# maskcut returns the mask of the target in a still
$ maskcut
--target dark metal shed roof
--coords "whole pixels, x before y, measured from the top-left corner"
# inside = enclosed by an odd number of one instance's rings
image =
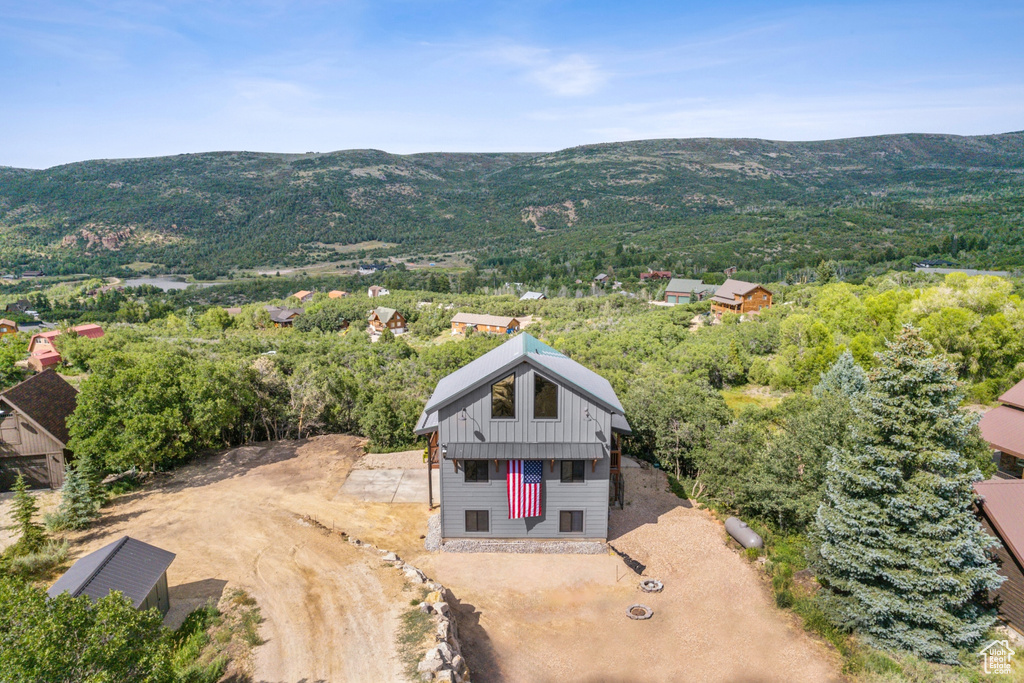
[[[86,594],[95,601],[104,597],[114,590],[121,591],[137,608],[141,605],[175,558],[174,554],[143,542],[125,536],[78,560],[47,592],[51,598],[67,592],[75,598]]]

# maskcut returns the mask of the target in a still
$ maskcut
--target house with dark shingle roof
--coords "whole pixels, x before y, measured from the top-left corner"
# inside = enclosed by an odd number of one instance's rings
[[[607,538],[610,499],[621,504],[620,435],[632,433],[623,408],[610,383],[603,377],[528,334],[523,332],[440,380],[421,414],[414,433],[428,438],[428,459],[440,469],[440,518],[442,539],[489,539],[603,541]],[[510,505],[508,483],[516,484],[516,477],[531,477],[538,509],[530,508],[528,516]]]
[[[66,422],[76,407],[77,391],[54,371],[48,369],[0,393],[0,490],[8,489],[18,473],[22,474],[30,486],[58,488],[63,485],[69,435]]]
[[[88,596],[94,601],[104,598],[113,591],[119,591],[139,610],[155,608],[165,615],[169,609],[169,593],[166,572],[175,557],[173,553],[129,537],[125,536],[80,559],[48,590],[49,597],[54,598],[66,592],[73,597]]]
[[[296,319],[305,313],[303,308],[290,308],[268,305],[264,307],[269,314],[270,319],[275,327],[291,327]]]

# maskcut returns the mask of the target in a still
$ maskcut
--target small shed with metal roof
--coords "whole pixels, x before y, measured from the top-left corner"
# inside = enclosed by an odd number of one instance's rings
[[[155,608],[165,615],[169,609],[169,591],[166,573],[176,554],[127,536],[123,537],[80,559],[47,591],[51,599],[65,592],[73,597],[88,596],[94,601],[101,599],[113,591],[118,591],[131,601],[134,607],[141,610]]]

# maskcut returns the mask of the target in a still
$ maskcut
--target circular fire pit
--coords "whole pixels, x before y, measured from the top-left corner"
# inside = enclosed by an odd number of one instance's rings
[[[653,615],[653,610],[648,606],[640,604],[635,604],[627,608],[627,616],[632,619],[637,620],[643,620],[650,619]]]
[[[663,582],[653,579],[647,579],[640,582],[639,586],[641,591],[648,593],[657,593],[662,591],[664,587]]]

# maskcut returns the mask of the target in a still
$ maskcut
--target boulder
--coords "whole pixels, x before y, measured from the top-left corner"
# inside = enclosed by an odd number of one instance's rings
[[[443,616],[448,617],[450,616],[450,610],[447,602],[435,602],[433,606],[434,611]]]
[[[450,639],[452,635],[451,622],[446,619],[441,619],[437,625],[436,636],[437,641],[442,642],[446,642]]]
[[[421,602],[418,606],[419,611],[428,614],[432,611],[432,607],[429,603],[425,602]]]
[[[431,604],[441,602],[442,598],[439,591],[432,591],[423,599]]]
[[[443,660],[447,663],[451,662],[455,654],[448,643],[444,642],[445,643],[439,643],[434,649],[439,653]]]
[[[384,554],[382,560],[390,562],[395,562],[400,561],[397,555],[393,552],[388,552]]]
[[[441,670],[446,665],[446,661],[442,657],[438,648],[433,648],[427,652],[423,659],[419,664],[417,669],[420,673],[425,672],[435,673]]]
[[[420,674],[419,680],[425,682],[434,681],[434,673],[427,671]]]
[[[451,664],[453,669],[459,677],[465,676],[468,672],[468,667],[465,662],[464,658],[460,655],[457,655],[452,659]]]
[[[435,681],[444,681],[450,683],[455,683],[455,676],[453,671],[449,669],[444,669],[437,672],[435,676]]]

